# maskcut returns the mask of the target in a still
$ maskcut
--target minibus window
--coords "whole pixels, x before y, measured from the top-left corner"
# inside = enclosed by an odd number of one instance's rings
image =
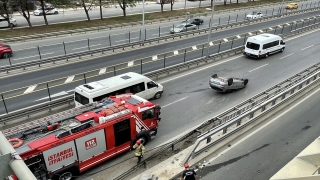
[[[89,99],[76,92],[75,93],[75,101],[76,101],[81,104],[84,105],[89,103]]]
[[[147,88],[150,89],[158,86],[157,85],[157,84],[152,81],[151,81],[147,83]]]
[[[246,47],[250,49],[257,50],[261,49],[260,48],[260,46],[261,45],[257,44],[251,42],[247,42],[247,43]]]

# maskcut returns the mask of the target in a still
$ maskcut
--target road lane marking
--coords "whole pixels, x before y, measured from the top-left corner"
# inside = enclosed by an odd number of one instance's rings
[[[59,97],[59,96],[68,95],[68,92],[64,91],[58,93],[51,95],[50,94],[50,98]],[[45,100],[49,99],[49,96],[46,97],[42,98],[41,98],[37,100],[33,101],[35,102],[43,100]]]
[[[105,73],[107,68],[102,68],[101,70],[100,68],[99,74],[104,74]]]
[[[319,91],[320,91],[320,88],[318,88],[318,89],[295,104],[288,109],[283,112],[277,116],[273,118],[268,122],[254,131],[243,138],[239,140],[236,140],[234,144],[230,147],[234,147],[238,145],[255,134],[256,133],[267,126],[275,121],[293,109],[294,109],[306,100],[312,96]],[[229,148],[225,150],[221,152],[220,151],[218,156],[214,157],[208,161],[206,162],[211,162],[215,159],[219,157],[224,154],[232,148]]]
[[[158,82],[161,83],[165,83],[173,80],[178,79],[185,76],[196,73],[197,72],[202,71],[209,68],[225,63],[236,59],[241,57],[244,55],[240,55],[235,57],[234,57],[224,61],[222,61],[218,63],[202,68],[195,71],[190,72],[183,75],[178,76],[164,81]]]
[[[283,59],[290,56],[294,54],[295,53],[292,53],[288,55],[281,58],[279,59]]]
[[[94,45],[90,45],[90,47],[99,46],[101,46],[101,44],[98,44]]]
[[[175,101],[163,106],[160,107],[163,108],[178,102],[183,100],[189,97],[187,96],[185,97]]]
[[[72,49],[73,50],[81,49],[86,48],[88,47],[81,47]]]
[[[64,83],[66,83],[64,84],[68,83],[72,82],[75,77],[75,75],[71,76],[69,76]]]
[[[50,52],[52,53],[47,53],[41,54],[41,56],[44,55],[53,54],[55,52]]]
[[[315,45],[311,45],[311,46],[306,47],[300,50],[304,50],[314,46]]]
[[[33,90],[38,86],[36,85],[31,85],[33,86],[29,86],[23,94],[27,94],[33,92]]]
[[[265,64],[263,65],[249,71],[250,72],[257,70],[263,67],[268,65],[269,64]]]
[[[159,36],[159,32],[158,34],[152,34],[152,36]],[[160,33],[160,35],[163,34],[169,34],[167,33]]]
[[[34,57],[38,57],[40,55],[33,55],[35,56],[30,56],[22,58],[12,59],[14,60],[18,60],[30,58]]]

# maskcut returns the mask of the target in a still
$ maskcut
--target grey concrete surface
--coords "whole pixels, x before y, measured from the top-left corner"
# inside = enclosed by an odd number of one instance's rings
[[[54,24],[66,22],[71,22],[87,20],[86,14],[81,6],[76,9],[69,9],[65,10],[63,9],[59,9],[59,14],[55,15],[49,15],[47,16],[49,24]],[[107,18],[110,17],[114,17],[123,16],[122,9],[118,6],[114,6],[107,8],[103,8],[103,17]],[[160,4],[156,4],[156,1],[146,1],[145,8],[145,13],[160,12],[161,8]],[[186,8],[195,8],[200,6],[203,7],[210,6],[212,2],[208,0],[206,1],[199,1],[186,1]],[[127,8],[127,16],[129,15],[142,14],[142,10],[143,6],[142,2],[135,5],[137,7]],[[13,18],[17,19],[18,27],[28,27],[26,20],[18,13],[14,13]],[[34,16],[32,10],[31,15],[31,21],[34,26],[40,25],[44,25],[44,21],[42,16]],[[89,13],[91,19],[100,19],[100,10],[98,6],[93,6]],[[173,10],[184,9],[185,5],[185,0],[179,0],[173,4]],[[164,11],[170,11],[171,5],[166,3],[164,6]],[[223,0],[217,0],[215,4],[223,4]],[[246,0],[239,0],[239,2],[246,2]],[[5,30],[7,29],[2,29]]]
[[[165,92],[162,98],[152,101],[162,106],[161,120],[157,137],[145,147],[149,150],[190,129],[211,117],[220,113],[249,98],[271,86],[272,86],[318,62],[317,56],[320,55],[318,50],[320,43],[319,36],[320,32],[318,31],[292,40],[288,40],[286,44],[287,48],[283,53],[276,54],[271,56],[267,59],[251,59],[241,56],[232,57],[213,64],[195,69],[159,80],[165,87]],[[249,82],[248,86],[244,89],[233,93],[219,93],[209,88],[208,83],[209,77],[214,73],[223,76],[228,76],[248,78]],[[100,170],[118,163],[129,158],[119,171],[105,171],[98,175],[110,178],[115,177],[134,165],[136,159],[132,159],[132,152],[129,152],[119,157],[102,164],[82,174],[78,179],[93,179],[93,177],[87,176]],[[33,99],[42,97],[40,94],[35,97],[25,97],[16,104],[20,103],[26,106],[24,103]]]
[[[65,77],[75,74],[91,70],[100,68],[122,62],[128,62],[128,61],[156,54],[163,52],[172,51],[172,47],[180,48],[202,43],[207,41],[207,35],[197,37],[170,43],[129,52],[122,53],[106,57],[97,58],[89,61],[85,61],[74,64],[67,65],[25,74],[2,79],[0,79],[1,86],[0,87],[0,92],[2,92],[25,86],[27,86],[58,78]],[[286,18],[245,27],[227,30],[222,32],[214,33],[211,39],[220,39],[228,36],[240,34],[254,29],[255,30],[268,27],[295,20],[298,17],[290,17]],[[46,90],[42,90],[42,91],[32,94],[25,95],[19,98],[10,99],[6,101],[9,111],[24,107],[41,102],[36,100],[49,96]],[[75,87],[84,83],[84,81],[78,81],[73,83],[72,83],[50,89],[50,93],[53,95],[62,91],[69,91],[65,94],[71,93],[74,88]],[[163,67],[163,62],[159,61],[143,66],[143,72],[145,72]],[[166,59],[166,64],[170,65],[182,62],[184,61],[184,55]],[[202,56],[202,51],[197,51],[186,55],[186,61]],[[13,95],[21,95],[27,88],[18,91],[14,91],[7,93],[1,93],[5,97],[9,97]],[[112,76],[114,74],[109,74],[105,76],[99,76],[89,79],[87,82],[95,81],[108,76]],[[221,45],[221,50],[231,49],[231,42]],[[299,16],[299,18],[306,18],[319,13],[317,12],[312,13]],[[67,78],[62,78],[61,80],[54,83],[48,83],[49,87],[55,86],[57,82],[63,83]],[[139,66],[125,70],[128,71],[133,71],[140,72]],[[218,52],[218,46],[210,48],[210,52],[213,53]],[[235,47],[241,45],[244,41],[235,41],[233,45]],[[46,84],[42,84],[36,89],[46,88]],[[31,101],[26,102],[21,99],[27,98]],[[275,33],[280,33],[282,29],[278,29]],[[96,74],[92,73],[85,76],[88,77]],[[286,32],[291,28],[289,27],[282,32]],[[119,74],[125,72],[124,70],[116,73]],[[5,109],[0,109],[1,113],[3,113]],[[48,98],[41,100],[43,101],[48,100]],[[55,96],[60,97],[61,95]]]
[[[320,93],[318,90],[316,93],[277,119],[254,134],[252,134],[237,145],[230,144],[230,149],[214,158],[212,162],[197,172],[201,176],[201,180],[222,180],[226,179],[231,180],[250,180],[254,179],[265,180],[269,179],[288,162],[298,154],[317,137],[319,136],[320,123],[316,117],[320,115],[318,110]],[[311,93],[304,95],[307,96]],[[271,120],[276,117],[272,117]]]
[[[38,40],[28,42],[10,43],[14,51],[14,55],[11,59],[11,62],[13,64],[46,58],[60,56],[66,54],[68,54],[106,47],[138,41],[145,36],[148,39],[161,36],[169,35],[169,29],[181,22],[181,20],[176,21],[155,24],[147,25],[145,33],[140,32],[142,26],[130,27],[91,33],[68,36],[58,37],[48,39]],[[233,23],[233,22],[242,21],[247,14],[254,10],[247,10],[245,11],[233,12],[214,16],[214,25]],[[268,7],[255,9],[254,11],[262,11],[265,15],[270,15],[278,13],[280,6],[274,6],[272,7]],[[318,0],[313,2],[302,2],[299,9],[304,9],[311,6],[319,6]],[[198,27],[200,29],[209,27],[210,17],[200,17],[204,20],[204,24]],[[8,59],[0,59],[0,65],[9,65],[10,63]]]

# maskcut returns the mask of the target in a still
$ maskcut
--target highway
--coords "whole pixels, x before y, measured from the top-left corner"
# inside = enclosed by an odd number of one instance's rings
[[[66,10],[59,9],[59,14],[55,15],[48,15],[47,17],[49,24],[54,24],[79,21],[87,20],[86,14],[81,6],[76,9],[71,8]],[[103,17],[106,18],[123,16],[123,12],[117,3],[117,7],[113,6],[108,8],[103,8]],[[155,1],[149,2],[147,1],[145,5],[145,13],[160,12],[161,8],[160,4],[156,4]],[[127,16],[132,15],[138,14],[142,14],[142,6],[143,8],[142,2],[136,4],[136,7],[131,8],[127,8]],[[14,13],[13,16],[17,21],[18,25],[17,28],[24,27],[29,27],[24,17],[18,13]],[[33,26],[37,26],[45,24],[42,16],[34,16],[31,10],[31,22]],[[100,19],[100,10],[98,6],[97,6],[92,9],[89,13],[91,19]],[[200,6],[199,1],[186,1],[186,8],[196,8]],[[173,10],[184,9],[185,5],[185,1],[179,1],[174,3]],[[205,7],[211,5],[210,1],[201,1],[201,7]],[[171,5],[166,3],[164,6],[164,11],[170,11]],[[216,4],[222,4],[224,1],[217,1]],[[240,3],[247,0],[239,0]]]
[[[102,68],[102,67],[122,62],[128,62],[128,61],[163,52],[172,51],[172,47],[178,48],[182,48],[184,47],[202,43],[207,41],[207,35],[196,37],[166,44],[135,50],[137,51],[126,52],[106,57],[98,58],[88,61],[84,61],[74,64],[67,65],[43,70],[31,73],[0,79],[1,86],[0,88],[0,92],[2,92],[25,86],[27,86],[62,77],[65,77],[90,70]],[[247,32],[254,29],[256,30],[265,27],[265,28],[299,19],[308,17],[319,14],[319,12],[315,12],[293,17],[289,17],[277,20],[249,26],[217,32],[213,34],[214,39],[221,39],[229,36]],[[49,100],[48,99],[47,89],[39,92],[29,94],[16,98],[5,100],[9,111],[12,111],[21,108]],[[75,87],[84,83],[84,80],[67,84],[50,89],[51,95],[54,95],[52,99],[59,97],[62,95],[71,94],[73,89]],[[156,61],[153,63],[147,64],[143,66],[144,72],[157,69],[163,67],[163,63]],[[183,55],[166,59],[167,64],[171,64],[183,62]],[[7,93],[1,93],[5,98],[10,96],[24,93],[27,88],[21,90]],[[201,51],[196,51],[191,53],[186,58],[187,61],[195,58],[201,56]],[[87,81],[88,82],[94,81],[106,77],[114,75],[112,74],[102,76],[98,76]],[[230,49],[231,45],[231,41],[229,43],[221,45],[221,50]],[[244,44],[243,41],[234,41],[234,47]],[[127,70],[128,71],[133,71],[140,72],[140,67],[135,67]],[[211,53],[218,52],[217,46],[209,50]],[[55,86],[57,82],[49,83],[49,87]],[[63,84],[66,80],[65,78],[58,81]],[[0,114],[5,112],[4,108],[0,108]],[[41,88],[46,88],[46,83],[38,87]],[[287,28],[283,30],[284,33],[290,29],[290,25]],[[281,29],[280,28],[275,32],[280,33]],[[122,74],[125,70],[118,72]],[[28,102],[24,100],[28,98]],[[56,95],[57,93],[61,94]]]
[[[303,100],[278,114],[269,119],[269,123],[260,128],[259,130],[246,136],[242,139],[237,140],[240,143],[231,144],[232,147],[215,157],[208,157],[208,164],[201,170],[197,173],[201,176],[201,180],[240,180],[250,180],[254,179],[265,180],[269,179],[279,170],[291,160],[319,136],[320,125],[319,120],[320,113],[318,108],[320,104],[320,94],[319,89],[317,91],[311,92],[305,95]]]
[[[320,55],[319,48],[320,44],[319,31],[296,39],[286,41],[286,50],[282,53],[276,54],[271,56],[267,59],[262,59],[256,60],[247,58],[241,55],[229,58],[211,65],[192,70],[162,79],[158,81],[164,85],[165,91],[162,98],[152,102],[162,105],[161,121],[157,137],[146,146],[149,149],[153,148],[182,133],[192,128],[206,120],[241,102],[299,72],[318,62],[316,57]],[[233,93],[219,93],[209,88],[208,83],[209,77],[214,73],[223,76],[240,77],[249,79],[249,83],[246,88]],[[26,107],[31,100],[35,99],[45,97],[45,94],[34,93],[22,98],[15,102],[16,106]],[[84,175],[94,172],[128,157],[132,157],[132,153],[128,152],[123,156],[93,169],[84,174],[83,178],[77,179],[85,179]],[[128,163],[135,164],[135,159]],[[4,109],[1,103],[1,110]],[[110,174],[115,173],[121,172],[110,172]]]
[[[208,119],[228,109],[274,85],[305,69],[318,62],[317,56],[319,56],[320,38],[314,38],[320,36],[320,31],[317,32],[295,39],[286,42],[286,50],[282,53],[276,54],[271,56],[267,59],[255,60],[241,56],[231,57],[221,62],[215,63],[209,66],[200,68],[165,78],[158,81],[164,85],[165,89],[163,97],[157,100],[151,101],[162,106],[161,120],[157,137],[146,146],[147,149],[151,149],[193,128]],[[246,88],[233,93],[219,93],[209,88],[208,83],[209,78],[214,72],[221,76],[227,76],[248,78],[249,82]],[[132,152],[129,152],[124,155],[89,171],[83,174],[82,178],[76,178],[81,180],[83,179],[88,180],[93,178],[91,177],[83,177],[88,174],[95,172],[103,167],[107,167],[124,159],[132,157]],[[296,126],[294,129],[301,129],[307,125],[302,122],[307,121],[305,117],[317,117],[316,115],[311,115],[299,116],[301,123],[283,125],[282,128],[276,129],[284,134],[289,133],[291,127]],[[265,144],[271,143],[268,141],[262,141],[265,134],[250,142],[261,142],[256,145],[257,147],[251,149],[252,146],[244,146],[249,148],[249,152]],[[226,171],[228,168],[220,168],[224,171],[221,175],[229,174],[235,177],[237,173],[230,173],[236,171]],[[237,167],[239,173],[247,174],[247,169]],[[303,109],[311,107],[316,111],[318,106],[307,105]],[[247,154],[248,150],[244,153],[235,154],[232,158]],[[267,156],[264,160],[259,162],[262,164],[266,161],[273,161]],[[317,118],[310,120],[310,126],[317,122]],[[310,137],[310,141],[320,135],[316,133]],[[277,136],[276,130],[272,133],[274,142]],[[136,159],[133,159],[127,163],[134,165]],[[261,157],[265,155],[263,151],[256,157]],[[120,172],[110,172],[110,177],[116,173],[121,173]],[[292,118],[294,116],[289,116],[288,119]],[[289,151],[294,151],[294,147]],[[255,180],[261,178],[251,178]],[[262,172],[266,169],[260,169]],[[295,135],[292,139],[297,138]],[[296,112],[299,112],[295,107]]]
[[[85,34],[58,37],[47,39],[15,43],[10,43],[14,51],[14,56],[10,60],[13,65],[18,63],[58,56],[91,50],[138,41],[144,37],[144,33],[140,31],[142,26],[136,26],[134,27],[129,27]],[[181,20],[175,21],[146,25],[145,38],[149,39],[169,35],[169,29],[181,22]],[[252,12],[252,10],[247,10],[245,11],[240,11],[216,15],[214,18],[214,26],[242,21],[248,13]],[[276,14],[281,6],[273,6],[271,7],[260,8],[254,11],[261,11],[266,15]],[[300,3],[300,9],[304,9],[311,6],[318,6],[320,1],[314,1],[313,3],[307,2]],[[200,17],[204,20],[204,24],[197,27],[200,29],[209,27],[210,17]],[[0,59],[0,65],[4,66],[10,64],[9,59]]]

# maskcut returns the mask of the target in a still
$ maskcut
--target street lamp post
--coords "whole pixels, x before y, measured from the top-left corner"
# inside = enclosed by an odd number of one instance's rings
[[[212,31],[213,20],[214,8],[215,0],[213,0],[212,6],[211,9],[209,8],[205,8],[208,10],[211,10],[211,18],[210,23],[209,27],[210,25],[208,39],[207,52],[207,57],[206,55],[207,59],[209,56],[210,42],[211,35]]]
[[[142,35],[141,40],[143,40],[144,42],[145,38],[144,40],[145,36],[145,24],[144,26],[145,22],[144,23],[145,19],[145,0],[143,0],[143,5],[142,20],[142,31],[141,35],[142,33],[141,37]]]

